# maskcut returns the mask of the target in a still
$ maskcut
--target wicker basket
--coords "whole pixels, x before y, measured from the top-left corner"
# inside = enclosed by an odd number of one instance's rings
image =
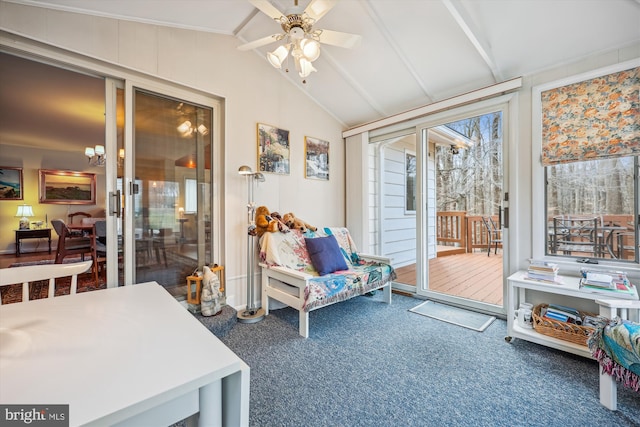
[[[595,328],[549,319],[541,316],[541,309],[548,307],[548,304],[540,304],[535,306],[532,311],[533,325],[534,329],[539,333],[576,344],[587,347],[587,340],[591,332],[593,332]],[[586,312],[580,312],[580,316],[588,315],[593,317],[597,315]]]

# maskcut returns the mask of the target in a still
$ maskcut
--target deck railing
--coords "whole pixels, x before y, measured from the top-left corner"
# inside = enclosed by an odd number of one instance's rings
[[[488,245],[488,232],[482,221],[482,216],[476,215],[469,215],[464,211],[441,211],[437,212],[436,225],[437,243],[447,246],[454,246],[460,248],[460,253],[471,253],[475,249],[486,249]],[[491,216],[496,224],[499,220],[498,216]],[[497,247],[503,247],[500,242]]]

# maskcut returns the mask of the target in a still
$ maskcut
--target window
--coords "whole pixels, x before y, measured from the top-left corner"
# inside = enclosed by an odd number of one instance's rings
[[[637,224],[638,184],[634,171],[638,169],[638,156],[629,156],[618,158],[585,161],[552,165],[545,167],[546,185],[545,195],[547,216],[546,245],[548,255],[587,258],[612,259],[628,262],[638,262],[638,247]]]
[[[405,150],[405,213],[415,213],[416,209],[416,160],[415,153]]]
[[[186,178],[185,181],[185,213],[197,213],[197,183],[196,179]]]
[[[638,175],[640,148],[640,123],[637,119],[637,112],[640,105],[640,60],[634,60],[533,88],[533,111],[534,143],[538,143],[541,151],[541,168],[534,159],[534,173],[540,173],[534,183],[534,225],[541,235],[544,229],[544,250],[534,241],[534,253],[569,258],[592,258],[626,264],[639,262],[638,218],[640,197]],[[544,203],[539,195],[544,194]]]

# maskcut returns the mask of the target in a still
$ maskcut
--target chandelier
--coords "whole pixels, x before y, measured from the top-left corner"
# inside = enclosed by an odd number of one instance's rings
[[[93,166],[105,166],[106,160],[105,147],[102,145],[97,145],[94,147],[85,147],[85,156],[87,156],[89,160],[89,164]]]
[[[281,69],[284,61],[290,55],[293,59],[296,70],[301,78],[305,79],[313,72],[317,71],[312,64],[320,55],[320,48],[319,37],[323,30],[311,31],[314,21],[304,13],[302,15],[294,14],[280,17],[280,25],[286,34],[281,35],[280,40],[284,40],[285,43],[266,55],[269,61],[275,68]],[[307,83],[304,79],[302,83]],[[284,71],[289,72],[288,68]]]

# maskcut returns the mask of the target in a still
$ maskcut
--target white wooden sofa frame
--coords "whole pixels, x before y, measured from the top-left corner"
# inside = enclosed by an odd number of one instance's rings
[[[269,298],[272,298],[293,308],[299,312],[299,333],[303,338],[308,338],[309,334],[309,312],[322,308],[335,303],[335,302],[313,308],[308,312],[303,309],[305,292],[309,280],[317,277],[312,275],[281,266],[268,266],[264,264],[259,264],[262,268],[262,306],[267,316],[269,313]],[[372,290],[379,289],[383,290],[383,301],[389,304],[391,303],[391,289],[392,279],[388,282]],[[359,258],[368,261],[373,261],[391,265],[391,260],[386,257],[358,254]]]
[[[75,294],[77,291],[77,276],[87,271],[91,268],[93,261],[84,261],[84,262],[61,264],[49,264],[6,268],[0,269],[0,286],[18,284],[22,283],[22,302],[29,301],[29,283],[34,281],[49,280],[48,295],[49,298],[54,297],[55,289],[55,279],[58,278],[71,276],[71,283],[70,294]]]
[[[599,314],[610,319],[617,317],[635,322],[640,322],[640,301],[634,300],[611,299],[609,300],[595,300],[599,307]],[[599,391],[600,403],[607,408],[614,411],[617,409],[617,383],[614,377],[603,372],[603,368],[599,365]]]

